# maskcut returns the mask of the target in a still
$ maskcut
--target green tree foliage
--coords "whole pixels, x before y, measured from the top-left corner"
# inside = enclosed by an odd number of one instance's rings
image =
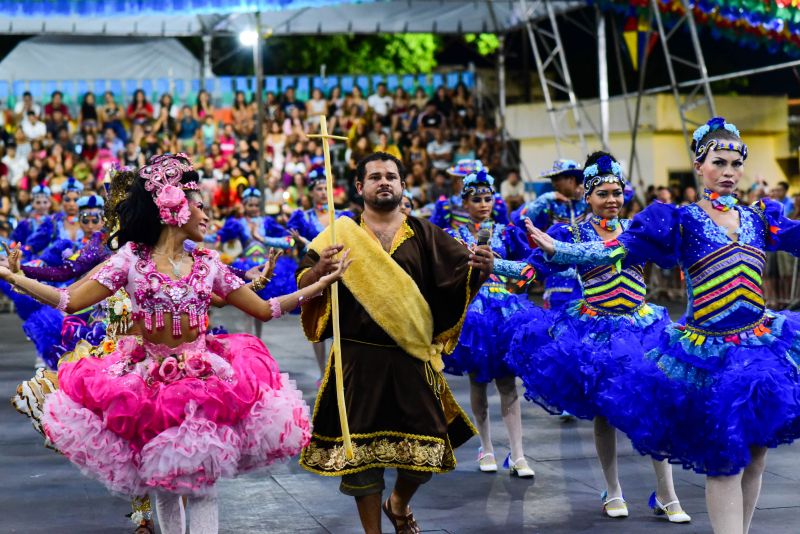
[[[499,38],[494,34],[481,33],[483,34],[466,34],[464,37],[465,41],[475,47],[479,54],[485,56],[493,54],[499,47]]]
[[[440,44],[439,38],[431,34],[380,34],[367,36],[335,35],[329,36],[273,37],[265,42],[265,66],[267,71],[281,71],[291,73],[307,73],[318,72],[321,65],[325,64],[329,73],[429,73],[438,65],[435,56]]]

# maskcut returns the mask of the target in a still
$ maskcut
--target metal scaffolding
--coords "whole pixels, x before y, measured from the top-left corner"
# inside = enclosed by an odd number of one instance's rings
[[[694,162],[694,157],[690,145],[690,131],[700,124],[689,119],[687,112],[703,105],[707,108],[707,117],[712,117],[716,115],[716,109],[705,62],[692,10],[688,0],[679,0],[685,13],[677,19],[669,31],[665,31],[664,25],[658,5],[658,0],[651,0],[651,13],[664,52],[670,83],[670,87],[679,110],[683,135],[686,141],[687,153],[692,166]],[[671,52],[669,44],[671,40],[682,27],[686,28],[690,36],[694,58],[682,58]],[[697,78],[688,86],[684,83],[679,84],[675,72],[676,63],[697,71]],[[689,88],[689,93],[680,94],[680,87]]]
[[[551,0],[538,0],[529,6],[526,0],[519,0],[520,8],[535,61],[548,115],[553,130],[557,156],[562,158],[562,144],[577,144],[582,152],[586,154],[587,146],[580,104],[576,96],[562,42],[558,24]],[[553,89],[566,94],[568,98],[568,104],[556,107],[551,93]],[[567,118],[571,114],[576,135],[568,135]],[[538,21],[532,16],[543,7],[547,17]],[[545,22],[549,23],[549,28],[545,26]]]

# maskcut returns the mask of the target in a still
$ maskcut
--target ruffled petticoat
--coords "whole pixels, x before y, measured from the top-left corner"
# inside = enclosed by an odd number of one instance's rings
[[[629,371],[632,361],[641,361],[648,349],[654,347],[664,329],[670,322],[667,311],[659,306],[644,304],[626,315],[612,315],[588,308],[582,300],[577,300],[562,310],[552,312],[548,321],[531,321],[522,326],[512,340],[507,362],[514,373],[522,379],[525,387],[525,397],[535,402],[554,415],[567,411],[580,418],[591,419],[599,415],[606,415],[599,406],[598,399],[610,378],[620,376],[627,379],[633,376]]]
[[[527,299],[527,295],[518,295],[510,293],[500,284],[487,284],[482,287],[468,308],[458,344],[452,354],[444,357],[445,372],[456,375],[471,374],[477,382],[487,383],[497,378],[509,376],[513,374],[504,360],[516,328],[535,314],[544,314]]]
[[[744,329],[718,336],[708,335],[681,325],[671,324],[661,337],[657,347],[652,350],[627,373],[613,378],[604,392],[601,402],[612,424],[626,433],[640,452],[710,476],[733,475],[750,463],[750,447],[771,447],[790,442],[800,436],[800,315],[793,313],[768,312],[761,321]]]
[[[113,352],[103,359],[85,358],[73,363],[62,363],[58,373],[59,390],[48,396],[44,406],[43,427],[51,442],[87,475],[100,481],[112,492],[128,495],[141,495],[153,489],[188,495],[198,495],[208,492],[219,477],[230,477],[298,454],[310,440],[309,411],[294,383],[282,373],[262,342],[249,334],[203,336],[174,348],[142,342],[138,337],[124,336],[119,339]]]

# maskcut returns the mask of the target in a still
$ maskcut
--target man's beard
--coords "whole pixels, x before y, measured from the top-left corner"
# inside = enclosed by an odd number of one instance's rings
[[[374,197],[370,198],[365,197],[364,200],[365,204],[375,211],[390,212],[398,208],[402,200],[402,193],[398,194],[393,193],[391,198],[380,197],[378,193]]]

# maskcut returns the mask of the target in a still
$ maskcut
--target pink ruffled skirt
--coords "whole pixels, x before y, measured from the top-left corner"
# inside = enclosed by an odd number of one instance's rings
[[[45,433],[55,446],[87,475],[100,481],[112,492],[128,495],[140,495],[154,489],[188,495],[198,495],[208,492],[219,477],[230,477],[298,454],[310,439],[309,410],[292,380],[282,373],[262,342],[250,334],[204,336],[174,348],[146,343],[133,336],[120,337],[112,353],[103,359],[85,358],[73,363],[62,364],[59,369],[59,390],[47,397],[42,420]]]

